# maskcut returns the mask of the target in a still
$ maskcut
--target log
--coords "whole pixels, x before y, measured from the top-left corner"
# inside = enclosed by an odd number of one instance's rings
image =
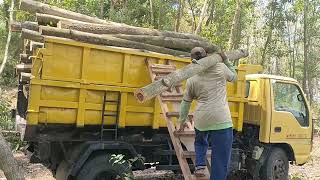
[[[10,23],[12,33],[13,32],[22,32],[20,31],[24,28],[25,29],[34,30],[32,31],[37,31],[39,30],[39,26],[37,22],[26,21],[24,22],[14,22]]]
[[[213,55],[203,58],[197,61],[196,63],[192,63],[184,67],[173,72],[159,80],[155,81],[148,85],[139,89],[134,92],[134,95],[138,101],[138,102],[142,103],[158,95],[179,84],[183,81],[197,74],[206,70],[212,66],[216,65],[217,63],[222,61],[221,55],[217,54],[213,54]],[[225,53],[228,59],[232,60],[236,60],[248,56],[248,52],[244,50],[238,50],[236,51],[230,51]]]
[[[22,169],[18,164],[14,158],[9,145],[6,141],[1,132],[1,129],[0,131],[0,169],[4,172],[6,179],[11,180],[24,180],[24,173]]]
[[[53,6],[39,2],[31,0],[22,0],[21,2],[20,9],[31,13],[43,13],[53,15],[75,20],[93,23],[103,24],[107,22],[107,21],[97,18],[89,16],[74,12],[63,9]]]
[[[27,54],[20,54],[20,62],[23,63],[28,64],[32,63],[32,61],[29,55]]]
[[[21,34],[22,39],[27,39],[39,42],[44,42],[44,38],[39,32],[30,30],[28,29],[22,29]]]
[[[155,52],[177,56],[184,56],[189,57],[191,53],[171,49],[142,43],[133,41],[126,40],[114,37],[111,35],[101,35],[73,30],[67,29],[62,29],[46,26],[40,26],[40,32],[39,34],[47,36],[52,36],[72,39],[78,41],[94,44],[113,46],[131,48],[138,49],[142,49]]]
[[[149,31],[155,33],[153,34],[145,34],[148,35],[152,35],[156,34],[168,37],[173,37],[180,38],[184,37],[189,39],[195,39],[199,40],[206,41],[205,39],[199,36],[191,34],[181,33],[166,31],[161,32],[157,30],[138,27],[131,26],[124,24],[114,22],[110,21],[106,21],[98,18],[89,16],[74,12],[63,9],[53,6],[39,2],[31,0],[22,0],[21,2],[20,9],[32,13],[40,13],[52,15],[74,20],[91,23],[99,24],[112,25],[118,27],[124,28],[135,29],[141,31]],[[80,30],[78,29],[73,29],[76,30]],[[104,34],[108,34],[106,33],[101,33]],[[124,34],[126,33],[122,33],[120,34]]]
[[[184,39],[168,37],[160,36],[140,35],[136,35],[116,34],[118,35],[114,35],[114,37],[138,42],[142,42],[146,44],[149,44],[178,50],[190,52],[194,47],[201,47],[203,48],[209,53],[217,52],[219,48],[216,46],[212,44],[205,41],[201,41],[192,39]]]
[[[48,25],[57,27],[57,26],[59,22],[60,21],[64,21],[76,23],[85,24],[89,24],[89,23],[81,21],[75,20],[70,19],[57,16],[47,14],[37,13],[36,14],[36,19],[39,25]]]
[[[82,23],[71,21],[66,20],[62,20],[58,23],[57,27],[61,28],[70,29],[86,32],[97,34],[117,34],[138,35],[142,35],[159,36],[170,37],[174,38],[187,39],[192,39],[200,41],[208,42],[207,40],[199,36],[191,34],[185,33],[181,33],[166,31],[161,31],[153,29],[139,27],[129,26],[125,26],[109,24],[108,25],[104,24],[103,24]]]

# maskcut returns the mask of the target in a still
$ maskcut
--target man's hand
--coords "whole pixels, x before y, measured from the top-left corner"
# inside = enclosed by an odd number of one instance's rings
[[[224,52],[222,51],[219,53],[218,53],[222,59],[221,63],[222,62],[223,62],[228,59]]]

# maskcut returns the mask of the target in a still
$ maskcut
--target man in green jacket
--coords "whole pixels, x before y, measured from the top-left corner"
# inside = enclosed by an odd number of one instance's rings
[[[194,119],[196,136],[195,141],[196,162],[195,173],[196,176],[204,176],[204,172],[206,165],[206,155],[209,144],[210,143],[212,151],[211,160],[211,180],[225,180],[227,176],[228,167],[231,155],[233,136],[232,121],[227,99],[227,81],[234,82],[237,80],[237,74],[235,69],[223,53],[220,53],[222,61],[219,62],[205,71],[194,76],[188,79],[184,96],[180,108],[180,115],[179,122],[181,127],[185,127],[192,100],[197,100],[197,107],[194,113]],[[202,47],[197,47],[191,50],[191,58],[196,61],[207,56],[206,52]],[[210,142],[207,141],[209,137]]]

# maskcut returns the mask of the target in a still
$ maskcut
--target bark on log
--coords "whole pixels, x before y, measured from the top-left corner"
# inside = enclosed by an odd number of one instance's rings
[[[21,33],[22,33],[21,35],[22,39],[27,39],[39,42],[44,42],[44,38],[39,32],[30,30],[28,29],[22,29]]]
[[[187,39],[192,39],[200,41],[208,42],[207,40],[199,36],[191,34],[166,31],[158,31],[158,30],[139,27],[129,26],[122,26],[110,24],[109,25],[97,24],[82,23],[67,21],[61,20],[57,26],[57,27],[61,28],[70,29],[86,32],[97,34],[117,34],[138,35],[142,35],[159,36],[170,37],[174,38]]]
[[[53,6],[39,2],[31,0],[22,0],[21,2],[20,9],[31,13],[43,13],[58,16],[70,19],[93,23],[103,24],[107,22],[107,21],[97,18],[89,16],[74,12],[63,9]]]
[[[111,35],[101,35],[73,30],[67,29],[62,29],[46,26],[40,26],[40,34],[47,36],[53,36],[67,38],[72,39],[78,41],[94,44],[123,47],[130,48],[138,49],[142,49],[155,52],[177,56],[185,56],[189,57],[190,53],[189,52],[185,52],[162,47],[151,45],[138,42],[126,40],[114,37]]]
[[[119,35],[114,35],[114,37],[138,42],[142,42],[146,44],[149,44],[168,48],[180,50],[189,52],[195,47],[201,47],[205,49],[208,53],[212,53],[218,51],[218,47],[209,43],[204,41],[200,41],[192,39],[185,39],[175,38],[160,36],[140,35],[135,35],[117,34]]]
[[[44,25],[57,26],[59,22],[59,21],[63,21],[76,23],[85,24],[91,24],[91,23],[75,20],[62,17],[58,16],[56,16],[48,14],[36,13],[36,19],[39,25]]]
[[[22,169],[18,164],[14,158],[9,145],[4,138],[1,132],[0,133],[0,169],[4,171],[5,177],[9,180],[24,180],[24,173]]]
[[[196,63],[192,63],[188,65],[183,68],[177,70],[164,77],[163,78],[152,83],[135,91],[134,94],[138,101],[142,103],[166,91],[172,87],[179,85],[182,81],[187,79],[199,73],[204,71],[210,67],[215,65],[222,60],[221,56],[217,54],[212,55],[204,58],[200,60]],[[231,60],[235,60],[248,56],[248,52],[243,50],[238,50],[236,51],[230,51],[225,53],[227,57]]]
[[[20,31],[24,28],[25,29],[34,30],[32,31],[37,31],[39,30],[39,26],[37,22],[26,21],[24,22],[13,22],[10,24],[11,28],[11,31],[14,32],[22,32]]]

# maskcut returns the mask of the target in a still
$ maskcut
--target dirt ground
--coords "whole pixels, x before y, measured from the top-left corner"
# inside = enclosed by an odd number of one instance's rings
[[[320,137],[315,138],[314,146],[311,160],[303,166],[290,166],[290,175],[291,179],[298,180],[320,180]],[[14,155],[18,162],[23,168],[25,172],[25,176],[27,180],[55,180],[51,173],[47,168],[40,164],[33,164],[29,163],[28,157],[23,154],[25,153],[19,152],[15,152]],[[182,179],[180,175],[176,175],[171,171],[157,171],[153,169],[146,169],[148,170],[134,172],[135,179],[142,180],[155,180],[153,179],[162,180],[178,180]],[[2,172],[0,172],[0,180],[6,180]]]

